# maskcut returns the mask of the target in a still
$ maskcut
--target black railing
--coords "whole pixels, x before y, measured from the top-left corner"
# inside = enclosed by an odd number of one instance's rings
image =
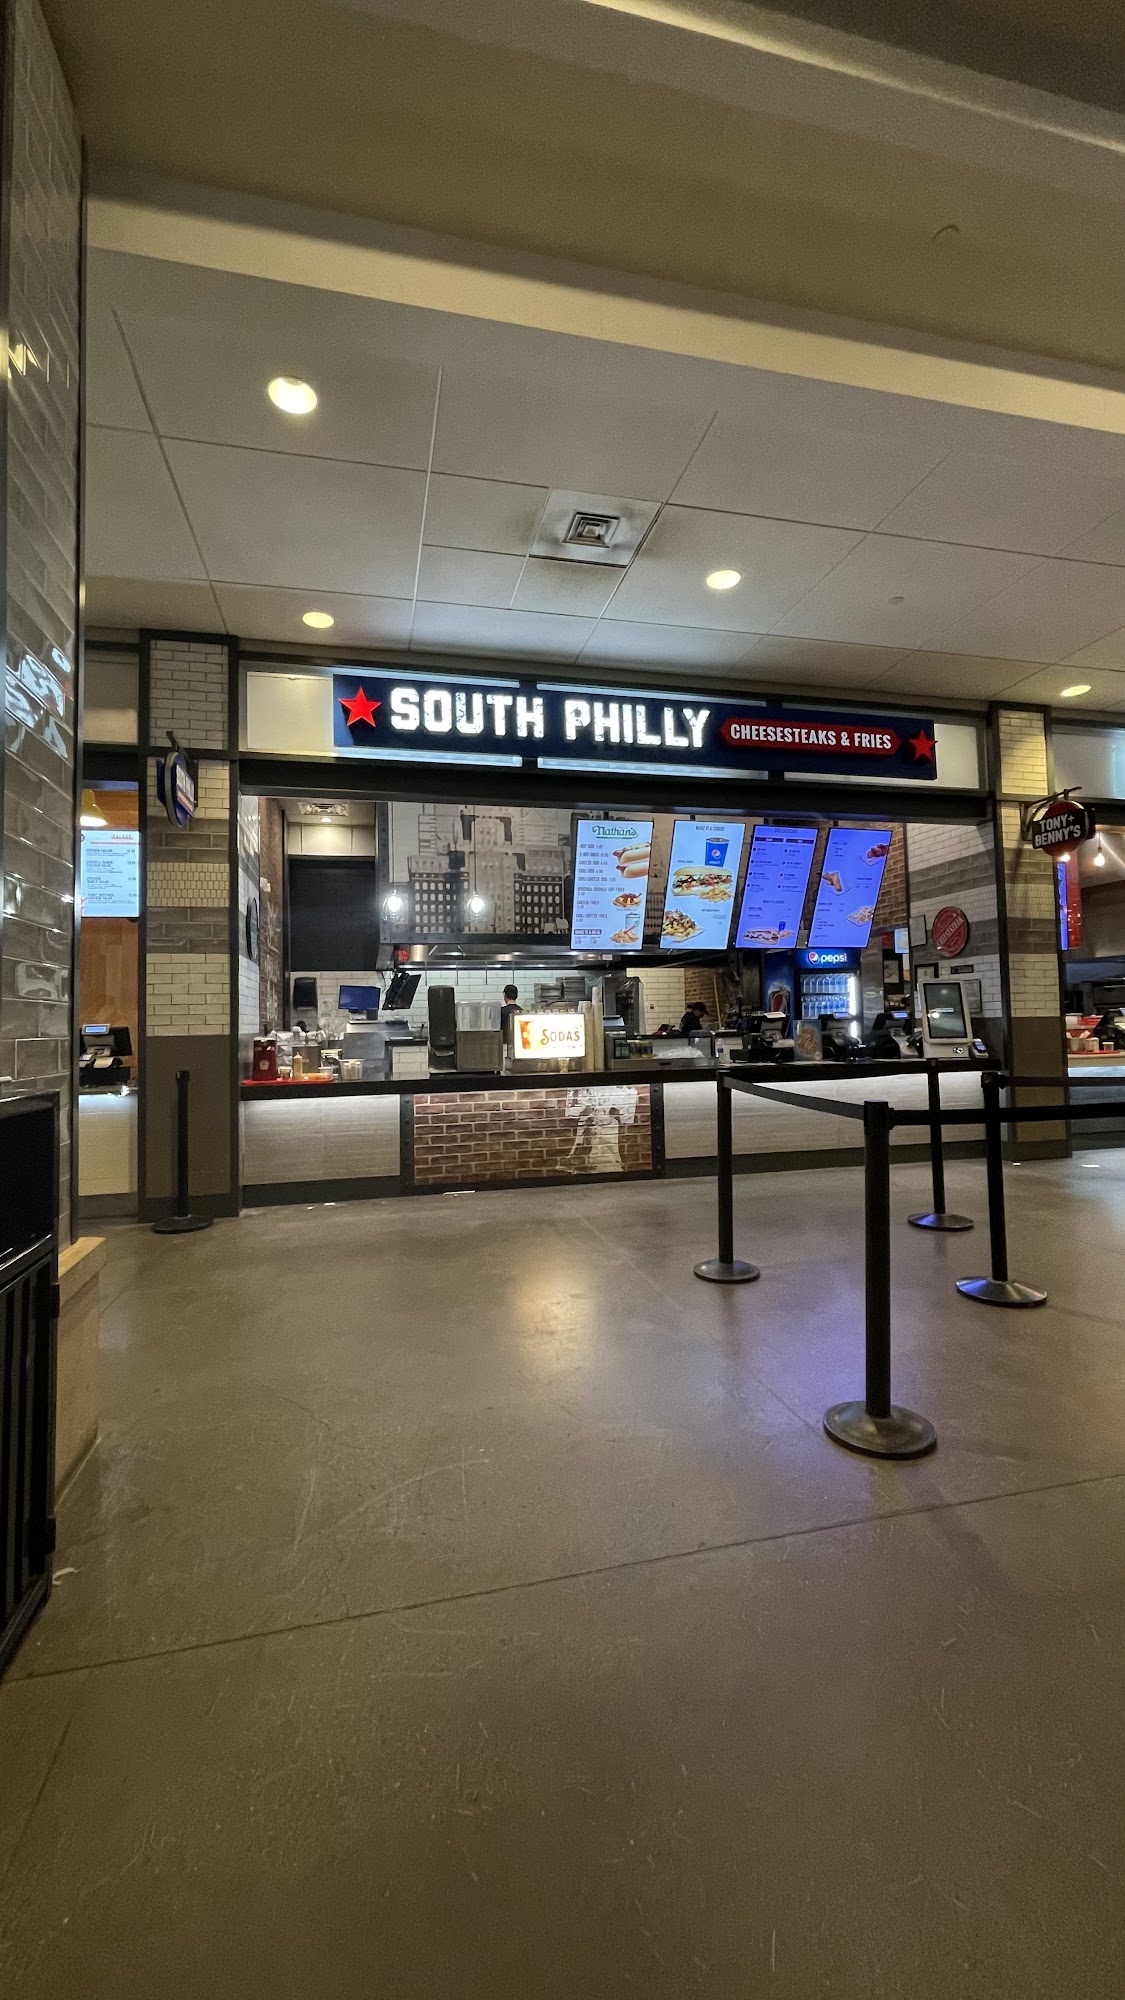
[[[0,1103],[0,1673],[7,1664],[50,1591],[54,1540],[53,1495],[57,1289],[58,1112],[54,1098],[31,1098]]]

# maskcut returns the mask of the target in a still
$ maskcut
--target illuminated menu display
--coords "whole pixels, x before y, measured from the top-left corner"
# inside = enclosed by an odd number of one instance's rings
[[[868,942],[892,837],[890,829],[836,828],[829,832],[809,937],[810,947],[864,947]]]
[[[139,831],[125,829],[81,830],[80,884],[82,917],[138,917],[139,911]]]
[[[723,950],[727,947],[744,834],[743,822],[675,821],[667,889],[662,920],[661,948],[670,950],[690,948]]]
[[[651,854],[653,820],[649,819],[579,820],[575,845],[571,948],[579,950],[637,951],[641,949]]]
[[[738,947],[756,949],[791,949],[796,943],[817,837],[816,828],[759,825],[754,832],[736,937]]]

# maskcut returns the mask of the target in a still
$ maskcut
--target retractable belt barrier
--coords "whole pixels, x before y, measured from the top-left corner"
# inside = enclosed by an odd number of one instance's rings
[[[957,1290],[969,1299],[1009,1308],[1044,1305],[1047,1294],[1009,1276],[1002,1142],[1003,1123],[1080,1122],[1122,1107],[1110,1100],[1094,1104],[1048,1104],[1014,1107],[1001,1105],[1001,1091],[1010,1088],[1066,1089],[1065,1079],[1008,1076],[992,1068],[981,1073],[982,1109],[942,1109],[936,1064],[927,1064],[927,1110],[894,1107],[886,1100],[840,1101],[734,1075],[717,1077],[719,1256],[695,1266],[696,1275],[718,1282],[742,1282],[760,1277],[759,1268],[735,1258],[733,1235],[732,1093],[740,1092],[863,1123],[865,1187],[865,1398],[832,1406],[823,1419],[826,1432],[845,1447],[872,1456],[899,1458],[921,1457],[936,1445],[935,1428],[925,1417],[893,1403],[891,1389],[890,1136],[894,1125],[930,1128],[934,1207],[929,1216],[908,1218],[916,1227],[972,1228],[969,1218],[949,1217],[946,1211],[941,1135],[943,1126],[984,1125],[991,1271],[987,1276],[958,1279]],[[1091,1087],[1097,1079],[1081,1079],[1079,1087]]]

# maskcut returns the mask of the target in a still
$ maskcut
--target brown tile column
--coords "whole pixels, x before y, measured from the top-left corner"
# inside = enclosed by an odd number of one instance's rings
[[[996,706],[992,712],[992,742],[997,801],[997,879],[1001,977],[1008,1031],[1008,1065],[1012,1073],[1052,1079],[1051,1088],[1015,1091],[1015,1104],[1065,1102],[1066,1064],[1059,967],[1056,893],[1053,862],[1022,838],[1021,808],[1045,796],[1050,788],[1050,761],[1046,711]],[[1046,1123],[1023,1126],[1010,1127],[1009,1150],[1019,1157],[1065,1157],[1070,1149],[1066,1125]]]

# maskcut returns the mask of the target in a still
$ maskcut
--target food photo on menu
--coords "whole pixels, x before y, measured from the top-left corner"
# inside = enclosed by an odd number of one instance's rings
[[[662,949],[698,948],[724,950],[728,943],[744,835],[742,822],[675,821],[660,939]]]
[[[811,948],[842,947],[863,948],[868,942],[892,840],[890,829],[836,827],[829,832],[809,937]]]

